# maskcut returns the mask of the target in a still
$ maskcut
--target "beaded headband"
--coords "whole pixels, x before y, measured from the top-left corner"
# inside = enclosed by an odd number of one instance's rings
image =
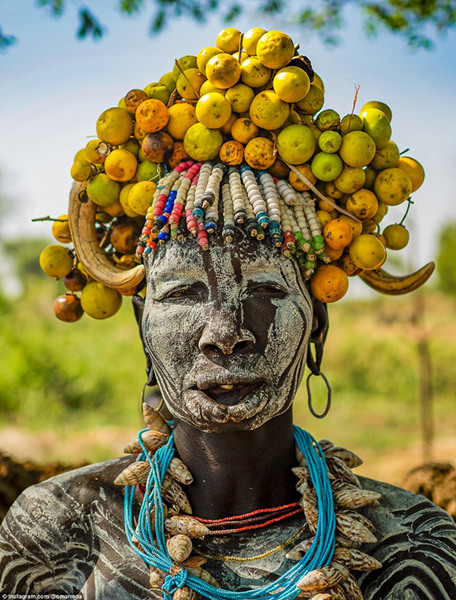
[[[136,249],[136,255],[150,254],[157,246],[171,240],[181,242],[188,236],[196,237],[202,249],[207,250],[209,246],[209,236],[217,231],[219,220],[219,205],[223,211],[223,223],[222,236],[226,242],[233,243],[236,226],[243,228],[250,236],[262,241],[268,234],[276,247],[280,248],[286,257],[296,256],[305,280],[310,278],[316,269],[317,258],[327,264],[331,261],[326,251],[320,223],[316,215],[315,202],[307,192],[299,193],[286,181],[275,178],[266,171],[254,170],[245,163],[239,168],[218,163],[214,165],[209,162],[201,163],[186,160],[160,180],[153,201],[146,215],[146,221]]]

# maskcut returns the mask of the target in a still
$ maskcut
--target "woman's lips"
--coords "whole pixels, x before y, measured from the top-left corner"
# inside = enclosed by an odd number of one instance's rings
[[[206,388],[201,391],[215,401],[226,406],[233,406],[242,402],[245,397],[253,392],[260,384],[259,382],[248,384],[222,384]]]

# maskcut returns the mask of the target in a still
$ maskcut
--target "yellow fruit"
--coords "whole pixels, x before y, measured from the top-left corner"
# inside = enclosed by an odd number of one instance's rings
[[[373,190],[374,184],[376,178],[378,173],[371,167],[370,166],[366,168],[364,168],[365,178],[364,188],[368,189]]]
[[[171,94],[173,92],[176,86],[176,83],[177,77],[174,76],[173,72],[167,72],[160,77],[159,82],[161,84],[165,85]]]
[[[404,248],[408,244],[409,238],[409,233],[407,229],[403,225],[399,224],[394,224],[386,227],[383,231],[383,235],[386,242],[387,248],[394,250],[399,250]]]
[[[201,86],[206,79],[205,75],[197,68],[191,68],[186,70],[177,78],[176,87],[179,95],[188,100],[194,100],[198,99]]]
[[[341,119],[340,126],[340,132],[342,137],[351,131],[361,131],[363,128],[363,120],[358,115],[352,114],[348,114]]]
[[[346,206],[347,211],[349,212],[359,219],[369,219],[374,217],[378,209],[378,200],[374,193],[366,189],[361,189],[350,195],[347,201]]]
[[[251,56],[243,61],[241,65],[241,82],[253,88],[257,88],[267,85],[271,75],[271,70],[263,65],[256,56]]]
[[[320,148],[323,152],[329,153],[333,153],[338,151],[341,145],[342,141],[342,137],[337,131],[327,131],[322,132],[318,139],[318,144]]]
[[[327,109],[319,113],[315,121],[315,125],[322,131],[333,130],[338,128],[340,124],[340,116],[337,112],[332,109]]]
[[[386,255],[385,249],[381,241],[373,235],[364,233],[354,239],[350,245],[349,250],[350,259],[361,269],[371,270],[378,268],[384,262]]]
[[[239,116],[237,113],[232,112],[230,117],[226,123],[220,128],[221,133],[224,135],[229,136],[231,131],[232,126]]]
[[[315,84],[311,84],[309,91],[303,99],[296,103],[296,108],[301,112],[307,115],[313,115],[317,113],[322,107],[324,103],[324,95],[322,91]]]
[[[385,203],[381,202],[378,202],[378,208],[376,213],[373,218],[373,219],[377,224],[380,223],[383,218],[387,213],[388,211],[388,207]]]
[[[286,162],[295,165],[300,165],[310,159],[315,150],[316,142],[312,132],[306,125],[290,125],[282,130],[277,137],[277,145],[279,156]]]
[[[167,133],[163,131],[157,131],[159,132],[147,134],[142,143],[141,149],[147,159],[153,162],[165,162],[172,154],[174,147],[174,142],[172,137]]]
[[[249,113],[251,120],[259,127],[268,130],[273,130],[282,126],[288,117],[289,113],[289,105],[278,97],[273,91],[268,90],[258,93],[251,102]],[[305,160],[299,160],[299,164]]]
[[[125,182],[128,181],[134,177],[138,164],[135,156],[126,150],[119,149],[115,149],[108,155],[104,164],[105,171],[108,176],[115,181]]]
[[[172,74],[176,82],[181,73],[187,69],[193,68],[197,68],[197,57],[193,55],[186,55],[176,60],[173,69]]]
[[[103,207],[103,212],[107,214],[111,217],[118,217],[123,215],[124,213],[123,208],[119,200],[117,200],[117,201],[110,205]]]
[[[97,149],[101,141],[97,139],[93,139],[88,142],[85,149],[85,153],[88,161],[94,164],[102,164],[105,160],[105,156],[98,153]]]
[[[288,176],[289,181],[293,188],[299,191],[306,191],[310,189],[309,185],[302,180],[293,170],[290,170]],[[301,164],[296,167],[301,174],[313,185],[315,185],[317,180],[309,164]]]
[[[223,163],[229,165],[238,165],[242,164],[244,155],[244,146],[240,142],[234,141],[229,141],[222,144],[219,152],[219,156]]]
[[[217,48],[219,48],[225,53],[234,53],[239,49],[241,33],[238,29],[234,28],[226,28],[221,30],[217,36],[216,41]]]
[[[339,218],[335,218],[326,224],[323,231],[324,238],[327,245],[334,249],[340,249],[349,245],[352,240],[353,232],[349,223]]]
[[[325,93],[325,88],[324,83],[320,76],[315,72],[314,71],[314,76],[312,82],[313,85],[320,89],[323,94]]]
[[[339,151],[340,156],[346,164],[352,167],[362,167],[368,165],[375,156],[376,148],[374,141],[368,134],[362,131],[351,131],[344,136]]]
[[[344,194],[343,192],[339,191],[335,185],[335,181],[330,181],[332,182],[326,182],[324,187],[324,191],[325,195],[337,200],[343,198]]]
[[[146,215],[148,209],[152,202],[156,188],[156,183],[149,181],[142,181],[133,185],[130,189],[128,195],[128,205],[137,215]]]
[[[119,196],[119,201],[121,205],[126,216],[131,217],[135,217],[139,216],[130,206],[128,202],[128,198],[130,190],[136,184],[132,183],[127,183],[129,184],[124,185],[121,190]]]
[[[394,206],[403,203],[409,196],[412,189],[412,185],[410,177],[401,169],[396,167],[383,170],[377,176],[374,183],[374,192],[379,200],[390,206]]]
[[[218,129],[224,125],[229,119],[231,115],[231,107],[230,103],[226,97],[216,92],[211,92],[204,95],[197,102],[195,110],[196,117],[200,123],[211,129]]]
[[[242,83],[237,83],[237,84],[227,89],[226,94],[226,98],[231,105],[232,110],[238,113],[242,113],[248,111],[255,94],[251,87],[246,85]]]
[[[391,136],[392,131],[390,123],[384,112],[375,108],[367,108],[360,115],[363,120],[363,130],[371,136],[375,143],[377,150],[385,147]]]
[[[226,90],[224,89],[218,88],[212,84],[209,80],[205,80],[201,86],[200,91],[200,96],[210,92],[216,92],[222,95],[226,95]]]
[[[257,42],[267,31],[261,28],[253,28],[245,32],[243,36],[243,46],[246,52],[250,55],[256,55]]]
[[[365,219],[361,221],[362,225],[362,230],[363,234],[375,234],[375,233],[377,229],[377,224],[375,220],[373,219]]]
[[[336,189],[345,194],[350,194],[358,190],[363,187],[366,178],[365,171],[360,167],[357,168],[351,167],[350,168],[344,167],[340,174],[333,182]]]
[[[261,36],[257,43],[256,50],[258,58],[263,65],[271,69],[280,69],[286,66],[290,61],[294,54],[294,45],[292,39],[285,33],[278,31],[269,31]]]
[[[341,269],[334,265],[321,265],[315,272],[310,281],[311,292],[316,299],[326,303],[330,303],[338,301],[344,296],[348,289],[348,279],[346,273]]]
[[[198,54],[196,58],[197,62],[197,67],[204,75],[206,67],[208,61],[214,56],[223,52],[220,48],[214,47],[209,46],[202,49]]]
[[[134,133],[135,139],[141,143],[143,141],[147,134],[147,132],[142,129],[139,125],[138,122],[135,122],[134,127]],[[140,158],[139,153],[138,156]]]
[[[72,239],[70,230],[69,225],[68,215],[66,214],[60,216],[53,222],[52,227],[52,233],[55,239],[64,244],[67,243],[71,243]]]
[[[319,221],[322,228],[324,228],[327,223],[332,220],[332,216],[331,215],[328,211],[319,209],[321,210],[316,210],[316,215]],[[335,258],[326,250],[331,259],[331,260],[335,260],[338,256]],[[334,251],[339,253],[339,257],[341,253],[342,253],[343,249],[339,249],[341,250]]]
[[[206,69],[206,75],[208,80],[215,86],[222,89],[226,89],[234,85],[239,81],[241,74],[241,67],[238,61],[230,54],[222,53],[214,56],[207,62]]]
[[[49,276],[58,279],[66,276],[71,270],[73,266],[73,259],[68,250],[62,246],[57,244],[53,244],[48,246],[41,252],[39,260],[41,269]]]
[[[85,286],[81,293],[81,305],[84,311],[93,318],[98,319],[102,319],[107,318],[115,314],[120,308],[122,301],[122,296],[118,291],[108,287],[98,282],[92,281]]]
[[[237,59],[240,64],[246,59],[250,57],[249,56],[246,52],[243,51],[239,57],[239,52],[236,52],[232,53],[232,56]]]
[[[319,180],[327,182],[332,181],[339,176],[344,166],[342,161],[338,154],[332,153],[318,152],[313,158],[311,164],[312,171]]]
[[[188,129],[184,137],[184,147],[189,156],[195,160],[200,161],[204,161],[211,160],[217,157],[223,141],[220,131],[213,129],[209,129],[200,123],[196,123]]]
[[[153,133],[159,131],[165,127],[169,119],[169,112],[165,104],[159,100],[150,98],[146,100],[139,105],[136,111],[136,123],[142,130],[148,133]]]
[[[183,139],[188,128],[197,122],[197,118],[195,113],[195,109],[192,104],[181,102],[183,103],[177,103],[173,105],[168,109],[169,113],[169,119],[166,128],[167,132],[176,140],[181,140]]]
[[[142,102],[148,98],[148,94],[144,91],[140,89],[131,89],[126,95],[124,99],[124,103],[125,107],[130,113],[134,114],[137,108]]]
[[[412,185],[411,192],[415,191],[421,186],[424,181],[425,175],[424,169],[420,163],[416,159],[409,157],[400,157],[400,158],[397,166],[405,172],[410,177]]]
[[[91,164],[86,161],[81,161],[75,160],[70,170],[70,174],[72,178],[76,181],[80,182],[85,181],[91,176],[92,172]]]
[[[348,253],[343,253],[339,259],[338,262],[339,267],[349,276],[355,275],[359,272],[359,268],[353,261]]]
[[[114,145],[118,145],[127,141],[132,133],[133,125],[132,117],[128,110],[121,108],[116,107],[105,110],[99,117],[96,124],[96,130],[98,138],[103,141]]]
[[[306,96],[310,89],[310,81],[309,77],[305,71],[299,67],[293,66],[285,67],[279,70],[274,77],[273,82],[273,86],[274,90],[280,99],[290,103],[294,103],[300,101]]]
[[[364,112],[366,109],[375,108],[380,110],[384,112],[390,122],[392,119],[392,112],[389,106],[386,104],[380,101],[369,101],[363,105],[361,109],[360,114]]]
[[[119,183],[113,180],[107,175],[104,173],[99,173],[92,178],[91,178],[87,186],[87,192],[89,199],[99,206],[108,206],[114,203],[118,199],[120,191],[120,187]]]
[[[399,162],[400,157],[399,150],[397,146],[393,141],[389,140],[383,148],[377,150],[373,159],[370,164],[371,167],[377,171],[385,170],[386,168],[397,167]]]
[[[274,145],[272,141],[263,137],[256,137],[249,141],[245,148],[244,152],[245,160],[249,166],[255,169],[267,169],[273,165],[275,161],[274,149]]]

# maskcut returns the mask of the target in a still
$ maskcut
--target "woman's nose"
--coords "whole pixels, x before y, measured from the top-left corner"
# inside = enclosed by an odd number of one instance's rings
[[[201,352],[207,356],[224,354],[229,355],[238,352],[244,352],[253,348],[255,341],[255,337],[252,332],[245,328],[242,324],[241,308],[237,309],[233,307],[224,307],[208,312],[207,319],[199,343],[199,348]]]

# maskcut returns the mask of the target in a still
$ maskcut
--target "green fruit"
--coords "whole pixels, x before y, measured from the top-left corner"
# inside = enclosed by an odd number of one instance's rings
[[[374,157],[376,150],[376,146],[374,140],[366,133],[362,131],[351,131],[344,136],[339,151],[340,156],[346,165],[353,167],[362,167],[368,165]]]
[[[338,154],[331,153],[319,152],[314,157],[311,164],[312,171],[317,178],[326,182],[332,181],[339,176],[343,168],[343,163]]]
[[[370,101],[366,103],[365,103],[361,109],[360,113],[364,112],[366,110],[371,108],[375,108],[381,110],[387,117],[390,122],[392,119],[392,112],[389,106],[386,104],[380,101]]]
[[[120,191],[120,186],[118,182],[112,180],[104,173],[99,173],[90,180],[87,186],[87,194],[90,200],[91,200],[96,204],[100,206],[107,206],[114,203],[118,199]]]
[[[326,109],[320,113],[317,117],[315,121],[316,126],[322,131],[332,130],[338,128],[340,123],[340,115],[335,111],[331,109]]]
[[[325,131],[318,137],[318,144],[320,148],[323,152],[330,153],[337,152],[341,145],[342,141],[342,137],[339,132],[333,131]]]
[[[149,98],[153,98],[159,100],[167,106],[170,96],[170,92],[167,86],[163,84],[153,83],[148,85],[144,88],[144,92],[146,93]]]
[[[165,85],[168,89],[171,94],[174,90],[176,86],[176,82],[177,78],[175,78],[173,72],[169,72],[162,75],[159,80],[159,84],[161,84]]]
[[[192,68],[197,68],[197,57],[193,55],[186,55],[180,58],[179,57],[178,61],[180,68],[183,70],[181,71],[176,63],[174,66],[172,72],[172,74],[176,82],[181,73],[187,69]]]
[[[344,116],[340,123],[340,132],[342,137],[351,131],[361,131],[363,128],[363,123],[362,119],[357,115],[353,114],[349,114]]]
[[[375,154],[374,158],[370,164],[371,167],[377,171],[380,171],[384,169],[398,166],[400,157],[399,150],[397,146],[394,142],[390,140],[383,148],[377,150]]]
[[[286,162],[295,165],[299,165],[309,160],[315,151],[316,141],[314,136],[310,128],[304,125],[295,124],[284,128],[277,136],[277,147],[280,158]]]
[[[375,143],[377,150],[386,146],[391,137],[392,129],[389,121],[384,112],[375,108],[368,108],[361,113],[361,117],[363,120],[363,129],[367,134],[371,136]]]
[[[136,177],[138,181],[153,180],[157,177],[158,169],[158,163],[152,162],[146,159],[138,165],[136,173]]]
[[[313,115],[317,113],[322,107],[324,103],[324,95],[322,91],[315,84],[311,84],[308,94],[301,100],[295,105],[297,109],[305,114]]]

